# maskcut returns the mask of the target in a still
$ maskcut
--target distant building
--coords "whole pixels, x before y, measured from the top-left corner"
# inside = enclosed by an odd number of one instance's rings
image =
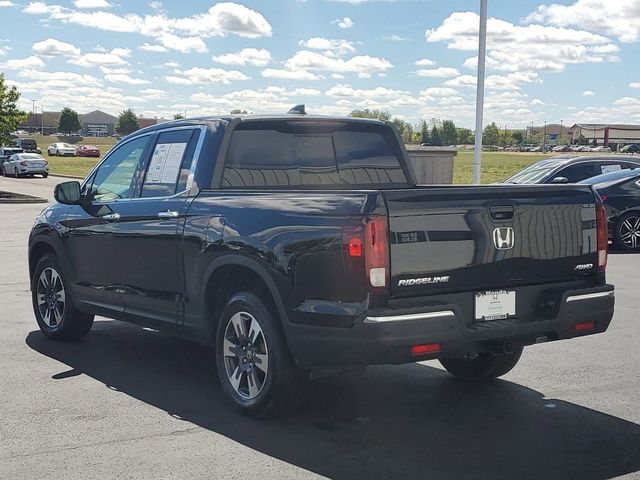
[[[525,135],[525,139],[529,139],[538,134],[544,135],[545,131],[547,136],[546,143],[552,145],[557,144],[562,135],[571,138],[571,127],[560,124],[546,124],[548,125],[534,126],[527,126]]]
[[[88,137],[103,137],[110,136],[116,133],[116,129],[118,118],[114,116],[99,110],[95,110],[88,113],[78,115],[81,127],[78,133],[83,136]],[[42,113],[30,113],[28,119],[24,122],[17,128],[30,132],[40,132],[46,134],[54,134],[58,132],[58,128],[61,112],[44,111],[44,120]],[[154,117],[155,118],[147,118],[140,116],[138,121],[141,128],[168,121],[167,119]]]
[[[155,118],[147,118],[140,116],[139,115],[138,120],[138,121],[140,128],[144,128],[149,126],[154,125],[168,121],[167,119],[154,117]]]
[[[613,147],[623,146],[627,144],[640,143],[640,125],[624,124],[592,124],[583,123],[579,124],[574,124],[571,128],[571,138],[576,143],[581,135],[591,144],[595,141],[596,145],[603,145]]]
[[[115,129],[118,118],[99,110],[95,110],[85,114],[79,114],[79,119],[82,126],[80,132],[81,136],[100,137],[104,137],[112,135],[115,133]]]
[[[61,112],[48,111],[44,111],[44,119],[42,113],[29,113],[27,120],[19,125],[18,129],[28,131],[26,132],[51,134],[57,132]]]

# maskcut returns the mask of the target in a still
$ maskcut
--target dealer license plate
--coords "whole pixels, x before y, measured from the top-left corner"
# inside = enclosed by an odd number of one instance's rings
[[[497,291],[491,291],[477,292],[475,296],[475,321],[488,321],[509,318],[515,316],[516,312],[516,291],[495,290]]]

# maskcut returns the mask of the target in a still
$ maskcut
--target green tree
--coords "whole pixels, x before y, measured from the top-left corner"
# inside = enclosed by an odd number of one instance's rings
[[[435,146],[442,146],[442,140],[440,134],[436,125],[434,123],[434,125],[431,131],[431,144]]]
[[[452,120],[444,120],[442,123],[442,133],[441,135],[443,145],[455,145],[457,142],[457,134],[455,124]]]
[[[426,120],[422,120],[420,123],[420,135],[421,133],[420,143],[425,144],[430,144],[431,140]]]
[[[63,133],[70,134],[77,132],[81,129],[81,125],[79,120],[78,113],[74,110],[68,107],[62,109],[59,121],[58,127],[58,131]]]
[[[368,118],[381,120],[386,121],[390,120],[391,116],[389,112],[381,110],[376,109],[372,110],[368,109],[364,109],[362,110],[354,110],[349,113],[349,116],[359,118]]]
[[[139,123],[137,118],[135,114],[130,108],[121,112],[119,116],[116,128],[116,132],[122,135],[127,135],[139,129]]]
[[[494,121],[491,124],[486,126],[483,132],[483,145],[493,146],[498,144],[499,142],[500,133],[498,128]]]
[[[231,110],[230,114],[235,115],[247,114],[248,113],[246,110],[240,109],[235,109]]]
[[[176,113],[178,114],[174,114],[173,118],[176,120],[183,119],[186,117],[180,113]]]
[[[15,86],[9,87],[5,82],[4,74],[0,72],[0,145],[11,145],[13,142],[13,138],[9,133],[16,130],[19,124],[28,118],[27,114],[17,108],[17,102],[20,98],[20,94]]]
[[[587,143],[587,139],[584,135],[580,134],[577,140],[578,144],[581,145],[586,145]]]
[[[512,137],[515,144],[520,145],[524,143],[525,139],[524,135],[522,131],[516,131],[512,133]]]
[[[472,130],[465,128],[456,128],[457,140],[456,144],[461,145],[474,144],[474,138]]]

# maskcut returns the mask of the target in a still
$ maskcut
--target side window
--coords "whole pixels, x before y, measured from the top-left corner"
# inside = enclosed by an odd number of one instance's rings
[[[591,162],[583,162],[571,165],[561,170],[553,176],[555,177],[566,177],[569,183],[574,183],[591,177],[601,172],[594,173],[594,164]]]
[[[141,160],[150,138],[149,135],[132,140],[117,148],[100,166],[94,177],[89,193],[89,198],[93,201],[103,202],[131,197],[133,192],[132,187],[132,181],[135,173]]]
[[[185,189],[199,133],[198,130],[187,129],[164,132],[159,135],[146,171],[140,197],[159,197],[170,196]]]

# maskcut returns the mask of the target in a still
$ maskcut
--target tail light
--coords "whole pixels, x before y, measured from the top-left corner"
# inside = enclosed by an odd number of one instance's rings
[[[368,290],[377,293],[386,291],[389,285],[389,249],[387,221],[385,217],[376,216],[369,218],[363,226],[345,229],[343,236],[349,271],[356,269],[365,273]]]
[[[608,245],[608,236],[607,217],[605,208],[603,204],[596,204],[596,217],[597,239],[597,254],[598,270],[603,271],[605,270],[607,265]]]

